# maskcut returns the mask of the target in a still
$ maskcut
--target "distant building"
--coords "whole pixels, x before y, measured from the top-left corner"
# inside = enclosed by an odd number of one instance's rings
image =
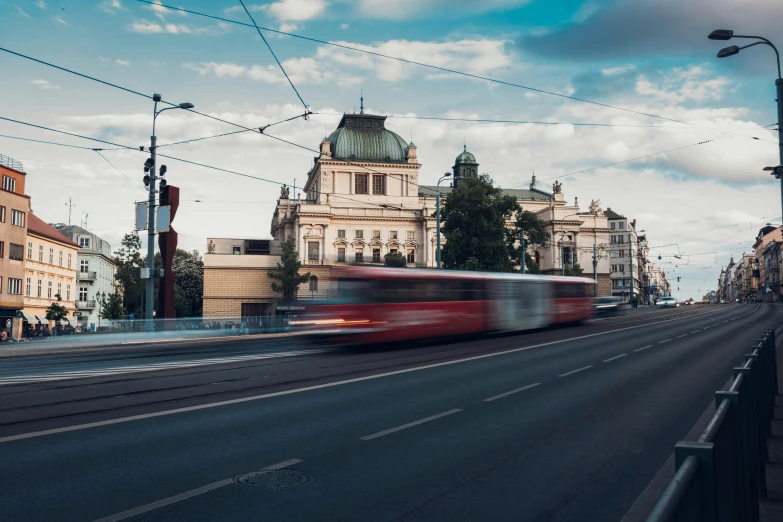
[[[77,324],[81,323],[83,329],[93,330],[100,324],[99,317],[101,310],[101,299],[97,296],[104,298],[116,291],[115,277],[116,269],[116,264],[111,251],[111,244],[89,231],[79,226],[74,225],[56,224],[54,228],[80,246],[76,260],[77,276],[77,293],[75,300]]]
[[[607,207],[606,213],[610,230],[610,255],[612,295],[629,301],[632,295],[639,299],[641,292],[640,278],[636,259],[639,255],[639,245],[636,229],[636,220],[631,220]]]
[[[25,273],[24,266],[24,247],[27,235],[27,217],[30,206],[30,198],[25,193],[25,181],[26,175],[22,164],[4,155],[0,155],[0,247],[0,329],[5,329],[9,337],[17,339],[22,335],[22,320],[20,316],[24,307],[23,294]]]
[[[60,294],[62,301],[59,303],[67,309],[70,323],[74,319],[75,301],[77,297],[76,286],[76,264],[79,245],[29,211],[26,247],[24,293],[24,315],[30,326],[37,328],[47,325],[52,326],[46,319],[46,310],[52,303],[57,301],[56,295]]]

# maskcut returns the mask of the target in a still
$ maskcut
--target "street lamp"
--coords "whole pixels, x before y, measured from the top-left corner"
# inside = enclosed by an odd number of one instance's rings
[[[778,78],[775,82],[777,98],[777,117],[780,166],[783,166],[783,123],[783,78],[781,75],[780,55],[776,47],[767,39],[759,36],[745,35],[738,35],[734,34],[733,30],[723,29],[713,30],[708,37],[710,40],[719,40],[723,41],[735,38],[753,39],[758,41],[742,47],[734,45],[722,49],[718,52],[717,57],[724,58],[738,54],[740,50],[760,44],[764,44],[770,46],[776,53]],[[774,167],[764,170],[773,170],[772,174],[781,181],[781,207],[783,210],[783,174]]]
[[[194,104],[186,102],[159,110],[156,108],[162,98],[160,94],[154,93],[153,98],[154,103],[152,135],[150,139],[150,157],[145,163],[145,174],[144,181],[149,191],[147,229],[148,227],[147,261],[148,277],[146,287],[146,296],[145,317],[148,331],[152,331],[152,326],[154,298],[154,247],[155,225],[155,181],[159,178],[155,175],[156,161],[156,143],[155,126],[158,115],[167,110],[178,109],[194,109]],[[161,167],[160,179],[165,173],[165,169]],[[165,180],[161,180],[161,188],[165,187]]]
[[[437,239],[436,262],[437,268],[440,269],[441,267],[441,238],[440,215],[440,193],[439,186],[442,181],[450,177],[451,173],[446,172],[438,181],[436,187],[436,229]]]

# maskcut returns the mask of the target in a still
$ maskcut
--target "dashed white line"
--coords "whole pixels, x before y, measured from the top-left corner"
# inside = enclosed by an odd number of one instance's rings
[[[728,320],[723,320],[721,324],[724,324],[728,322]]]
[[[233,478],[218,481],[166,498],[109,516],[97,520],[94,522],[115,522],[123,520],[163,507],[182,501],[234,483]],[[270,471],[287,467],[302,462],[300,459],[292,459],[264,468],[259,471]]]
[[[698,329],[696,330],[695,330],[691,332],[690,333],[690,334],[694,334],[702,330]]]
[[[684,334],[682,335],[674,337],[677,339],[685,337],[689,335],[690,334]]]
[[[381,437],[399,431],[422,424],[440,418],[462,411],[461,409],[455,409],[409,423],[378,432],[373,434],[362,437],[360,437],[360,440],[370,440]]]
[[[593,367],[592,365],[589,365],[578,369],[567,372],[563,374],[558,375],[558,377],[563,377],[571,375]]]
[[[634,352],[639,352],[652,347],[654,345],[648,345],[634,350]]]
[[[626,356],[628,355],[624,353],[619,355],[618,355],[602,361],[604,363],[610,362],[621,358]]]
[[[662,344],[667,342],[672,341],[671,337],[670,339],[668,339],[658,342],[658,344]]]
[[[484,402],[490,402],[510,395],[532,388],[540,385],[542,383],[535,383],[530,385],[529,385],[501,394],[485,399],[484,398]]]

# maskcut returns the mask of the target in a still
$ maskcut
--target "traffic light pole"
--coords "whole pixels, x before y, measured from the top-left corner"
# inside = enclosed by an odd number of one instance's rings
[[[148,224],[147,259],[148,277],[146,285],[145,320],[147,326],[146,330],[151,332],[154,328],[153,318],[154,296],[154,254],[155,248],[154,244],[155,234],[155,203],[156,171],[155,167],[156,157],[156,137],[154,134],[154,122],[153,124],[153,134],[150,139],[151,166],[150,173],[148,208]],[[157,107],[157,100],[154,105]]]

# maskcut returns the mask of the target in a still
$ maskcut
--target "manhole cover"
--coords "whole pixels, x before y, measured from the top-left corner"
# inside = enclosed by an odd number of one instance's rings
[[[237,482],[246,486],[260,489],[271,490],[279,490],[302,486],[311,481],[312,477],[304,473],[298,471],[281,469],[281,470],[258,471],[243,475],[237,478]]]

